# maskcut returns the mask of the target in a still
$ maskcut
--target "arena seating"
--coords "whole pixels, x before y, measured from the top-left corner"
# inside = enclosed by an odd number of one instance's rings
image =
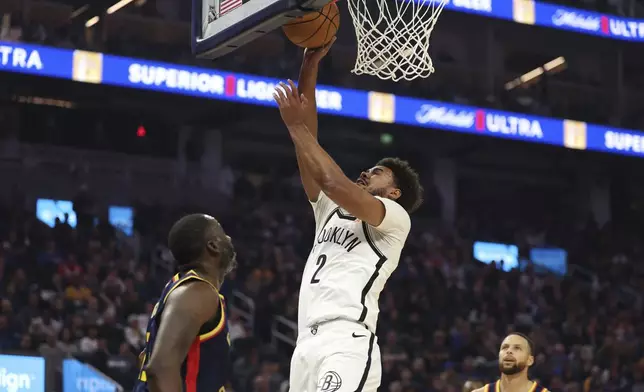
[[[482,204],[459,205],[459,211],[481,211],[481,216],[461,216],[451,228],[424,216],[414,216],[412,232],[397,269],[380,298],[381,309],[378,333],[383,362],[382,392],[442,392],[469,391],[498,377],[498,346],[505,333],[516,330],[530,335],[536,344],[536,363],[530,375],[554,391],[575,392],[625,391],[644,392],[644,221],[610,222],[599,228],[592,220],[580,226],[572,210],[569,217],[532,207],[521,199],[503,216],[490,214]],[[16,196],[12,202],[0,202],[0,353],[46,357],[51,390],[61,392],[61,360],[70,356],[97,368],[128,391],[138,375],[137,356],[143,346],[147,319],[162,287],[174,272],[172,256],[164,244],[171,222],[195,208],[167,208],[179,199],[169,197],[168,184],[174,179],[176,163],[168,158],[166,167],[152,160],[159,189],[146,184],[149,198],[167,196],[165,206],[137,205],[134,236],[127,237],[104,220],[79,211],[76,229],[62,220],[52,229],[37,219],[25,197]],[[239,266],[221,287],[230,310],[229,327],[235,357],[229,392],[288,392],[289,362],[295,340],[298,288],[314,229],[312,214],[295,176],[257,185],[238,174],[233,205],[218,217],[237,247]],[[437,55],[437,63],[467,76],[445,80],[440,72],[429,84],[384,84],[336,70],[339,57],[332,53],[320,72],[320,83],[503,109],[643,129],[644,119],[639,105],[624,106],[621,124],[608,114],[607,106],[588,97],[591,90],[612,101],[614,97],[596,89],[573,71],[561,76],[577,95],[536,85],[523,91],[520,98],[502,91],[495,96],[474,87],[471,69],[455,67],[449,53]],[[20,183],[22,173],[40,172],[32,181],[49,185],[52,195],[84,175],[102,178],[106,189],[125,176],[131,185],[151,177],[148,171],[124,170],[124,163],[107,151],[83,150],[71,159],[74,144],[50,153],[55,159],[45,159],[46,150],[21,139],[19,151],[2,170],[3,183]],[[139,42],[128,34],[91,43],[83,24],[56,29],[22,22],[26,14],[15,13],[2,33],[24,42],[195,64],[188,47]],[[521,247],[535,239],[568,249],[569,269],[564,277],[529,269],[508,272],[473,260],[472,243],[478,240],[512,242]],[[286,48],[281,61],[256,61],[254,53],[240,51],[213,64],[198,64],[273,77],[295,77],[300,54]],[[554,3],[621,15],[640,10],[641,0],[585,1],[558,0]],[[36,133],[69,134],[70,129],[55,129],[72,110],[48,116],[47,129],[34,128]],[[173,183],[173,194],[200,194],[204,181],[198,180]],[[601,170],[604,179],[617,172],[626,178],[638,169],[608,161]],[[88,155],[110,163],[111,171],[82,169]],[[451,153],[463,155],[483,145],[494,156],[493,141],[476,141]],[[0,109],[19,107],[10,90],[0,103]],[[155,2],[149,0],[146,7],[131,9],[156,18]],[[489,160],[486,175],[504,165],[504,156]],[[529,215],[554,217],[537,225],[525,217]],[[624,83],[635,90],[634,80],[627,72]],[[177,149],[171,140],[167,144],[173,160]],[[459,192],[477,195],[476,185]],[[638,102],[640,95],[627,95],[627,102]],[[369,131],[381,132],[376,123],[369,123]],[[79,6],[75,0],[60,0],[70,6]],[[549,102],[555,94],[564,104]],[[620,205],[618,191],[611,203]],[[519,166],[513,177],[524,176]],[[517,216],[515,211],[527,211],[526,216]],[[30,81],[34,87],[45,78]],[[114,144],[127,145],[125,137]],[[151,101],[148,112],[156,115]],[[588,177],[600,170],[587,170]],[[129,166],[140,168],[139,160]]]
[[[453,229],[416,225],[397,269],[383,294],[378,333],[383,357],[383,391],[459,391],[467,381],[495,379],[498,345],[503,335],[512,329],[530,333],[538,349],[532,375],[557,391],[642,391],[644,364],[641,285],[641,246],[636,242],[616,241],[618,230],[610,225],[598,230],[589,227],[578,233],[570,233],[581,245],[571,251],[570,275],[563,277],[526,271],[505,272],[473,261],[470,253],[472,238]],[[0,231],[3,247],[0,256],[0,348],[1,352],[40,355],[55,359],[72,355],[96,367],[128,389],[137,375],[136,356],[142,346],[146,320],[162,284],[171,274],[172,260],[163,244],[163,233],[178,213],[167,213],[160,230],[150,230],[145,221],[152,210],[137,217],[137,235],[127,239],[108,224],[73,229],[64,222],[50,229],[14,204],[2,210]],[[234,209],[220,219],[237,244],[240,265],[222,288],[232,310],[229,327],[236,357],[231,388],[237,392],[281,392],[287,389],[289,355],[292,349],[299,279],[313,227],[308,206],[304,200],[288,210],[274,208],[269,201],[248,210],[249,202],[239,202],[243,215]]]

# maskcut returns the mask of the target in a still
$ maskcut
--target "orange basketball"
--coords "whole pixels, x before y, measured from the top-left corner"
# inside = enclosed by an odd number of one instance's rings
[[[291,22],[282,27],[285,34],[290,41],[296,45],[305,48],[319,48],[330,42],[336,34],[339,27],[339,10],[334,1],[325,6],[322,10],[313,12],[297,18]]]

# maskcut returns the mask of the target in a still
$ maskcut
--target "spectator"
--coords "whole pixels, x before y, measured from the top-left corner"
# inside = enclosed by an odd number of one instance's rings
[[[70,278],[70,282],[67,286],[65,290],[65,295],[66,299],[75,302],[78,307],[84,302],[89,300],[92,296],[91,290],[87,287],[83,281],[82,276],[78,275],[75,275]]]
[[[99,349],[98,333],[98,329],[94,326],[90,326],[88,330],[87,336],[82,337],[80,340],[80,351],[86,355],[95,353]]]
[[[78,263],[74,254],[70,254],[64,262],[60,263],[57,271],[59,275],[61,275],[64,281],[69,282],[73,280],[77,280],[77,278],[81,278],[83,273],[83,269]]]
[[[143,347],[145,343],[145,334],[141,330],[139,326],[138,319],[135,317],[130,317],[129,319],[128,326],[124,330],[125,339],[132,349],[136,351],[140,351]]]

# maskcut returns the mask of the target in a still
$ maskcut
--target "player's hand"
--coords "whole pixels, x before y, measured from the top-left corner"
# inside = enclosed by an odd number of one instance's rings
[[[275,89],[273,96],[278,105],[283,122],[289,127],[302,125],[306,122],[304,120],[306,115],[305,110],[308,105],[308,101],[304,95],[300,94],[294,82],[289,79],[288,84],[281,82]]]
[[[323,47],[314,49],[307,48],[304,52],[304,57],[303,62],[306,64],[318,64],[323,57],[325,57],[329,50],[337,39],[337,37],[333,37],[331,41]]]

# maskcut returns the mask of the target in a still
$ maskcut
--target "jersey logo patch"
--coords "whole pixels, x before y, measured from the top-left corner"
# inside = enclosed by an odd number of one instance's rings
[[[340,389],[342,382],[341,378],[337,372],[333,371],[327,371],[320,379],[317,386],[319,392],[334,392]]]

